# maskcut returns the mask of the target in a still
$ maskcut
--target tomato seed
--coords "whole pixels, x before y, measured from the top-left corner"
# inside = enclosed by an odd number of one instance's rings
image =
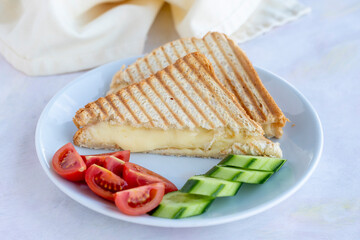
[[[95,178],[94,176],[94,180],[97,185],[102,187],[103,189],[111,192],[114,193],[123,189],[124,188],[120,185],[112,183],[109,183],[101,178],[101,175],[100,177],[96,176]]]
[[[128,202],[129,206],[133,207],[140,206],[144,205],[150,201],[151,201],[150,196],[150,190],[144,192],[140,195],[131,196],[128,198]]]

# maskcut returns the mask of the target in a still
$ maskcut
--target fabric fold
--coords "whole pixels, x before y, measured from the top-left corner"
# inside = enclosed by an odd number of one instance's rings
[[[164,3],[169,2],[176,29],[181,37],[201,37],[209,31],[219,31],[232,36],[236,41],[241,42],[248,40],[287,22],[296,19],[310,10],[295,0],[282,1],[278,0],[233,0],[225,1],[205,0],[186,0],[182,1],[170,0],[87,0],[69,1],[45,0],[5,0],[0,2],[0,53],[17,69],[29,75],[49,75],[77,71],[92,68],[119,59],[142,54],[147,34],[156,16]]]

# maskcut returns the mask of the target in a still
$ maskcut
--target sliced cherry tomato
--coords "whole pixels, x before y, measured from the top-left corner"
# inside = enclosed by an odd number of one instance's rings
[[[91,165],[95,164],[99,166],[103,167],[109,170],[119,176],[122,177],[123,169],[125,162],[126,161],[121,160],[116,157],[112,156],[99,156],[95,155],[91,156],[90,155],[86,156],[82,156],[83,159],[88,169]]]
[[[153,183],[159,182],[163,182],[165,185],[165,193],[176,191],[178,190],[176,186],[171,182],[167,179],[158,174],[151,171],[134,163],[126,162],[124,166],[123,175],[124,180],[127,182],[130,188],[146,185]]]
[[[73,181],[80,181],[84,180],[85,171],[87,167],[86,166],[86,165],[72,144],[73,143],[67,143],[58,150],[57,151],[54,155],[52,159],[52,165],[54,169],[59,175],[68,180]]]
[[[159,205],[164,195],[165,191],[165,187],[164,183],[155,183],[151,184],[134,188],[117,192],[115,195],[115,203],[119,210],[125,214],[132,215],[141,215],[146,213],[152,210]]]
[[[85,180],[90,189],[95,193],[103,198],[108,199],[106,200],[114,201],[114,193],[123,190],[127,185],[126,181],[112,172],[106,169],[95,164],[92,164],[87,170],[85,176]]]
[[[91,155],[81,155],[81,156],[84,160],[85,162],[85,159],[83,158],[90,156],[113,156],[126,162],[128,162],[130,158],[130,151],[128,150],[123,150],[125,151],[120,151],[107,153]]]

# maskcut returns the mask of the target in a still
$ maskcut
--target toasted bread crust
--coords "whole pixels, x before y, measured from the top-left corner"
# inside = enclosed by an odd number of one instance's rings
[[[215,74],[222,84],[234,94],[237,100],[251,118],[262,126],[265,131],[266,136],[279,138],[282,134],[282,129],[285,124],[287,119],[268,92],[264,86],[249,60],[241,49],[229,38],[224,34],[213,32],[208,34],[201,39],[193,38],[186,38],[177,40],[166,44],[154,50],[149,54],[115,74],[110,87],[110,92],[115,92],[127,85],[140,81],[145,78],[171,64],[180,58],[191,52],[199,52],[205,55],[213,65]]]

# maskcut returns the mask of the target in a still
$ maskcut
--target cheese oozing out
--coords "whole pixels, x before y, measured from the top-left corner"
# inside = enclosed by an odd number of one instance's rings
[[[160,149],[174,148],[179,149],[196,149],[216,151],[220,151],[229,147],[235,142],[245,143],[251,139],[249,138],[257,138],[254,136],[247,136],[241,133],[235,134],[231,129],[225,129],[209,130],[202,128],[197,128],[193,130],[188,130],[168,129],[166,130],[154,128],[139,128],[123,125],[113,125],[105,122],[101,122],[87,127],[87,130],[89,137],[97,142],[100,142],[106,145],[116,145],[123,149],[131,150],[131,152],[143,152]]]

